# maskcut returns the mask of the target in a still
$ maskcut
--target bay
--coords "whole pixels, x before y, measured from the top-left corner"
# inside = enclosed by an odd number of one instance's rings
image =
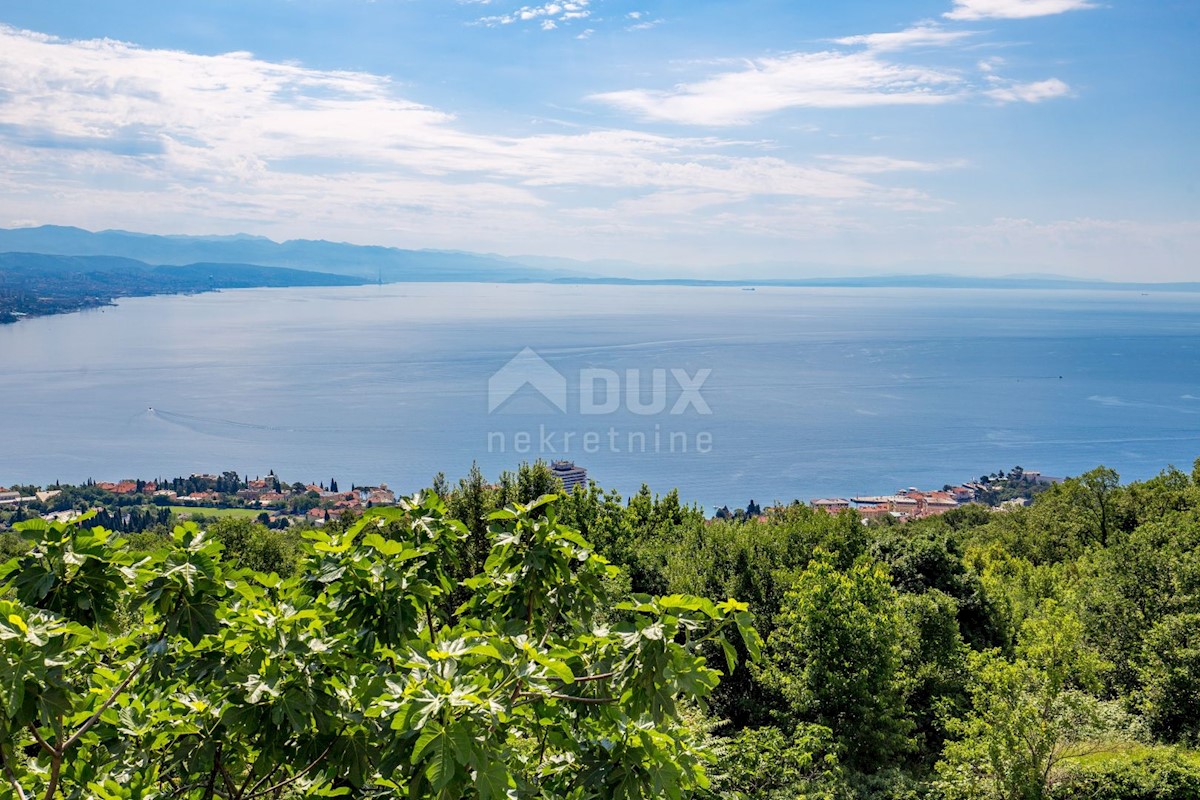
[[[900,487],[936,488],[1016,465],[1053,475],[1076,474],[1104,462],[1128,479],[1147,478],[1171,463],[1188,471],[1200,451],[1200,294],[1108,291],[967,290],[504,285],[452,283],[239,291],[123,300],[115,307],[0,326],[0,485],[166,476],[233,469],[253,477],[272,470],[289,480],[389,485],[406,493],[427,485],[438,470],[455,480],[476,460],[489,477],[524,460],[568,458],[604,485],[628,494],[643,483],[707,506],[892,491]],[[543,382],[498,398],[515,372],[533,377],[561,376],[562,397]],[[527,354],[491,386],[489,380],[523,350]],[[540,357],[551,371],[527,373]],[[612,413],[587,413],[613,399]]]

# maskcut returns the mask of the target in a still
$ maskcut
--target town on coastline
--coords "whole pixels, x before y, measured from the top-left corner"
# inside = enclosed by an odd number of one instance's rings
[[[358,516],[368,509],[396,505],[397,493],[386,484],[339,487],[337,479],[313,483],[289,483],[272,472],[253,478],[229,471],[218,474],[196,473],[186,477],[124,480],[70,485],[0,487],[0,529],[34,517],[59,522],[74,520],[89,511],[97,511],[97,523],[124,532],[139,531],[177,519],[235,516],[250,518],[269,527],[282,528],[305,524],[320,527],[329,521]],[[1017,467],[937,490],[924,491],[911,487],[889,495],[812,499],[810,507],[833,514],[851,511],[866,521],[902,522],[932,516],[972,503],[1000,510],[1026,505],[1036,494],[1063,479]],[[589,485],[587,468],[562,460],[549,463],[548,470],[567,493]],[[714,516],[718,519],[766,519],[763,509],[751,500],[745,509],[720,508]]]
[[[913,487],[899,490],[892,495],[813,499],[810,506],[835,514],[852,508],[865,519],[888,517],[901,521],[935,516],[967,504],[986,505],[1004,510],[1027,505],[1039,490],[1063,481],[1063,478],[1044,475],[1039,471],[1025,470],[1018,466],[1006,473],[983,476],[978,480],[933,491],[923,491]]]
[[[922,491],[914,487],[898,490],[890,495],[870,495],[813,499],[808,504],[811,508],[834,514],[851,511],[859,516],[863,522],[880,521],[895,523],[935,516],[966,505],[978,505],[998,511],[1006,511],[1028,505],[1036,495],[1065,479],[1016,466],[1007,472],[1003,470],[954,486],[948,484],[939,490]],[[717,510],[713,519],[767,521],[771,508],[764,509],[751,499],[744,509],[730,509],[727,505]]]

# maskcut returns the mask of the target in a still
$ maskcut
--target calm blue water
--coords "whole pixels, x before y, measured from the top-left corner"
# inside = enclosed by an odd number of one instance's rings
[[[0,326],[0,484],[162,476],[231,469],[254,476],[272,469],[287,479],[389,484],[405,491],[418,489],[439,469],[456,479],[476,460],[490,476],[527,458],[569,456],[602,483],[628,493],[645,481],[658,491],[678,486],[685,498],[708,505],[941,486],[1016,465],[1050,474],[1075,474],[1104,462],[1128,479],[1148,477],[1171,463],[1187,469],[1200,451],[1200,296],[1183,294],[922,290],[493,286],[467,283],[332,289],[254,290],[122,301],[120,307]],[[653,410],[654,369],[666,371],[666,407],[660,414],[632,414],[623,393],[613,414],[580,414],[580,369],[610,370],[626,384],[629,369],[642,381],[638,398]],[[566,412],[527,387],[489,414],[488,378],[528,346],[563,377]],[[670,375],[673,369],[698,386],[689,396]]]

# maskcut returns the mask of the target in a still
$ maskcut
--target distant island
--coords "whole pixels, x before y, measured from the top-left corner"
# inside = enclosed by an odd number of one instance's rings
[[[109,305],[122,297],[203,292],[223,289],[361,285],[370,283],[443,282],[539,283],[586,285],[645,285],[742,288],[773,287],[1094,290],[1198,292],[1200,282],[1132,283],[1080,280],[1057,276],[976,277],[944,274],[883,275],[848,277],[703,279],[659,277],[635,278],[598,274],[591,271],[613,266],[612,262],[586,262],[538,257],[511,257],[455,251],[406,249],[311,240],[274,241],[259,236],[162,236],[119,231],[92,232],[72,227],[44,226],[0,230],[0,323]]]

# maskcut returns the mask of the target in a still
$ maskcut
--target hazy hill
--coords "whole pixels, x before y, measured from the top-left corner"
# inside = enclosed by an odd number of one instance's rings
[[[188,266],[204,270],[197,265],[237,265],[245,282],[235,286],[339,285],[328,281],[314,285],[296,275],[274,284],[283,274],[256,273],[252,278],[250,270],[272,267],[351,277],[360,282],[476,281],[481,282],[535,282],[581,284],[758,287],[835,287],[941,289],[1036,289],[1170,291],[1200,291],[1200,283],[1128,283],[1081,279],[1042,273],[987,277],[932,273],[930,267],[908,274],[756,279],[753,267],[729,267],[724,271],[736,279],[653,278],[653,267],[614,260],[583,261],[535,256],[505,256],[441,250],[413,250],[312,240],[292,240],[279,243],[263,237],[241,234],[229,236],[166,236],[117,231],[92,232],[72,227],[44,226],[34,228],[0,229],[0,251],[18,251],[28,260],[34,253],[78,258],[101,257],[109,260],[92,262],[90,269],[106,269],[103,264]],[[61,262],[49,269],[66,269],[71,262]],[[775,263],[769,269],[777,275],[781,266]],[[643,278],[621,277],[630,274],[652,276]],[[221,271],[210,267],[214,275]]]
[[[279,243],[257,236],[165,236],[116,231],[91,232],[75,227],[45,226],[32,228],[0,229],[0,251],[76,256],[110,256],[163,265],[185,265],[199,263],[251,264],[312,270],[387,282],[445,280],[503,281],[552,279],[569,275],[567,270],[532,267],[500,257],[461,252],[365,246],[319,240],[292,240]]]
[[[228,263],[199,263],[183,265],[151,265],[134,259],[109,256],[62,256],[37,253],[5,252],[0,255],[0,286],[20,278],[24,280],[96,277],[112,283],[124,280],[152,279],[153,285],[168,291],[181,285],[209,288],[254,288],[308,286],[341,286],[360,285],[369,281],[358,277],[286,268]]]
[[[360,277],[245,264],[201,263],[182,265],[152,265],[129,258],[106,256],[63,256],[32,253],[0,253],[0,323],[12,322],[21,317],[61,313],[110,304],[115,298],[158,294],[200,292],[221,289],[359,285],[368,282]]]

